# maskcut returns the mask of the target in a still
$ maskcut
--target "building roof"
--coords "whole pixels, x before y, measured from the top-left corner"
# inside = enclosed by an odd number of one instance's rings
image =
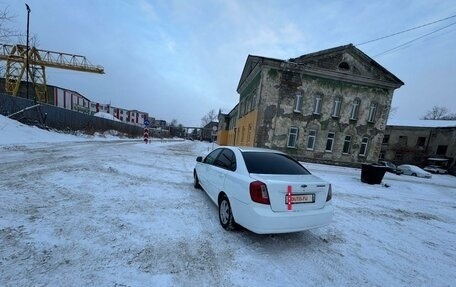
[[[379,85],[395,89],[405,84],[402,81],[374,60],[357,48],[352,44],[341,46],[323,50],[287,60],[281,60],[277,59],[251,55],[248,56],[238,85],[237,90],[239,92],[241,87],[248,79],[252,72],[265,63],[272,65],[288,64],[288,68],[293,66],[298,69],[306,73],[333,78],[338,80],[355,81],[360,81],[372,85],[379,86]],[[348,54],[353,61],[358,63],[358,67],[353,70],[349,69],[345,70],[340,68],[336,65],[327,59],[336,59],[345,62]],[[366,69],[357,69],[363,65],[370,67]]]
[[[391,126],[412,127],[428,127],[432,128],[451,127],[456,127],[456,121],[454,120],[401,120],[391,119],[387,121],[387,126]]]

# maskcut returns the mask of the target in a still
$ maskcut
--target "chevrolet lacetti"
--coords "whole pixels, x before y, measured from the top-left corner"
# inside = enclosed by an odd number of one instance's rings
[[[262,234],[296,232],[324,226],[331,222],[333,215],[333,207],[331,203],[332,193],[331,184],[313,175],[297,161],[282,152],[267,149],[229,146],[216,148],[205,157],[199,156],[193,173],[195,188],[202,188],[218,207],[220,223],[225,230],[233,229],[238,224],[255,233]]]

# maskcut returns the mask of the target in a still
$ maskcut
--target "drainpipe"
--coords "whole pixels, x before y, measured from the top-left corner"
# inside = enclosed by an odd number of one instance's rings
[[[428,148],[431,140],[433,129],[431,128],[429,133],[429,137],[426,145],[425,152],[427,156],[428,154]]]
[[[256,105],[257,115],[255,121],[255,129],[253,133],[254,135],[254,139],[253,146],[258,146],[258,137],[257,135],[259,123],[258,117],[259,119],[259,106],[261,102],[262,92],[263,77],[262,72],[262,68],[260,71],[260,81],[259,94]],[[263,120],[264,118],[264,113],[263,115]]]

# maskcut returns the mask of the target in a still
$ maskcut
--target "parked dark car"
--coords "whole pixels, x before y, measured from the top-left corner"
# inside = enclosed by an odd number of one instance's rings
[[[404,174],[403,173],[403,171],[397,168],[397,166],[392,163],[388,161],[379,161],[378,164],[385,167],[388,172],[394,173],[398,175]]]

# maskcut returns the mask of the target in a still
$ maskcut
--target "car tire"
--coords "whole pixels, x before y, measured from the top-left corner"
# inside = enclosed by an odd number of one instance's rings
[[[199,189],[201,189],[201,185],[200,185],[198,177],[196,171],[194,171],[194,188]]]
[[[236,225],[234,219],[232,212],[230,203],[227,196],[224,194],[220,197],[219,202],[219,218],[221,226],[226,230],[231,231],[229,230],[234,230]]]
[[[412,173],[411,176],[415,176],[416,178],[417,174],[416,173]]]

